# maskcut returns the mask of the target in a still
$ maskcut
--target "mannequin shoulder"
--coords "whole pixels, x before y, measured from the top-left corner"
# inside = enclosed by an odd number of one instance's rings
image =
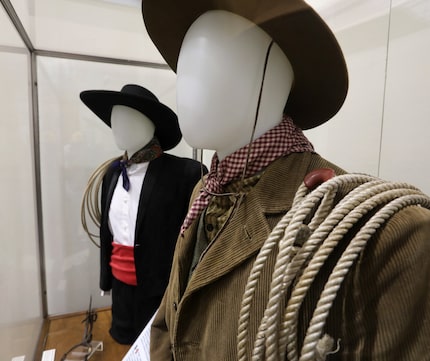
[[[333,170],[336,175],[340,175],[348,173],[348,171],[347,171],[338,165],[324,158],[318,154],[316,153],[311,153],[308,170],[309,171],[316,169],[323,168],[329,168]]]
[[[198,161],[190,158],[185,157],[181,157],[167,153],[164,153],[160,160],[164,161],[166,165],[167,165],[173,170],[175,169],[183,172],[192,174],[197,173],[200,175],[203,169],[203,174],[207,174],[208,170],[206,166]]]

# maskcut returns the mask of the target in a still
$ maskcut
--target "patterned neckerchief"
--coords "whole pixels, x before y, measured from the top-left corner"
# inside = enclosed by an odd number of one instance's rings
[[[162,155],[163,151],[158,140],[155,136],[150,142],[141,149],[132,155],[132,157],[128,160],[128,155],[126,150],[121,159],[114,161],[112,166],[120,168],[123,180],[123,188],[127,191],[129,191],[130,183],[127,172],[127,168],[132,164],[136,164],[141,163],[148,162],[157,158]]]
[[[203,209],[205,209],[213,195],[223,195],[224,187],[232,181],[236,179],[247,178],[261,171],[268,165],[278,158],[292,153],[307,152],[312,152],[314,149],[310,141],[306,138],[301,129],[296,126],[290,117],[284,116],[280,124],[276,126],[249,144],[241,148],[219,162],[216,152],[213,157],[210,171],[204,183],[204,186],[199,195],[194,201],[187,215],[181,228],[181,235],[201,213]]]

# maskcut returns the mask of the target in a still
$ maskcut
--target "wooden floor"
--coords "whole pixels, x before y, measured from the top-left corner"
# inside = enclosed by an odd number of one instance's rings
[[[60,361],[63,354],[73,346],[82,340],[84,332],[84,323],[82,323],[86,316],[85,312],[61,317],[50,318],[47,333],[45,337],[43,348],[45,350],[52,349],[56,349],[55,357],[55,361]],[[111,321],[111,313],[110,309],[103,309],[101,310],[96,310],[97,314],[97,319],[93,326],[93,341],[103,341],[103,351],[95,352],[89,361],[121,361],[131,346],[116,343],[109,334],[109,330]]]

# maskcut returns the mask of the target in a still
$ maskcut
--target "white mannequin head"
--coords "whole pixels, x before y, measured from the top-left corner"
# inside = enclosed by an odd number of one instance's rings
[[[191,147],[215,150],[220,160],[250,142],[255,118],[267,49],[272,40],[261,28],[241,16],[222,10],[213,10],[201,15],[191,26],[185,36],[179,55],[177,69],[177,109],[179,122],[184,138]],[[254,140],[279,123],[294,79],[292,67],[286,56],[274,42],[269,55]]]
[[[130,107],[120,105],[116,105],[112,107],[111,120],[111,127],[115,142],[118,148],[122,150],[126,150],[130,157],[136,152],[145,146],[153,138],[155,131],[155,126],[149,118],[140,112]]]

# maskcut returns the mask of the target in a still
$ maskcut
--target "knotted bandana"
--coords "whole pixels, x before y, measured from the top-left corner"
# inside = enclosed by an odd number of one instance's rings
[[[181,235],[201,213],[205,209],[213,195],[222,195],[223,190],[225,185],[236,179],[245,178],[249,177],[262,170],[271,163],[278,158],[292,153],[309,152],[315,151],[313,146],[303,133],[302,130],[295,125],[290,117],[284,116],[280,124],[270,130],[249,144],[241,148],[219,162],[216,152],[213,157],[210,170],[200,194],[194,201],[187,215],[181,228]]]
[[[130,188],[130,183],[127,172],[127,167],[133,164],[148,162],[159,157],[163,152],[158,140],[155,136],[150,142],[141,149],[132,155],[132,157],[128,160],[128,155],[126,150],[121,159],[114,161],[112,165],[114,167],[118,167],[121,171],[122,176],[123,180],[123,188],[128,192]]]

